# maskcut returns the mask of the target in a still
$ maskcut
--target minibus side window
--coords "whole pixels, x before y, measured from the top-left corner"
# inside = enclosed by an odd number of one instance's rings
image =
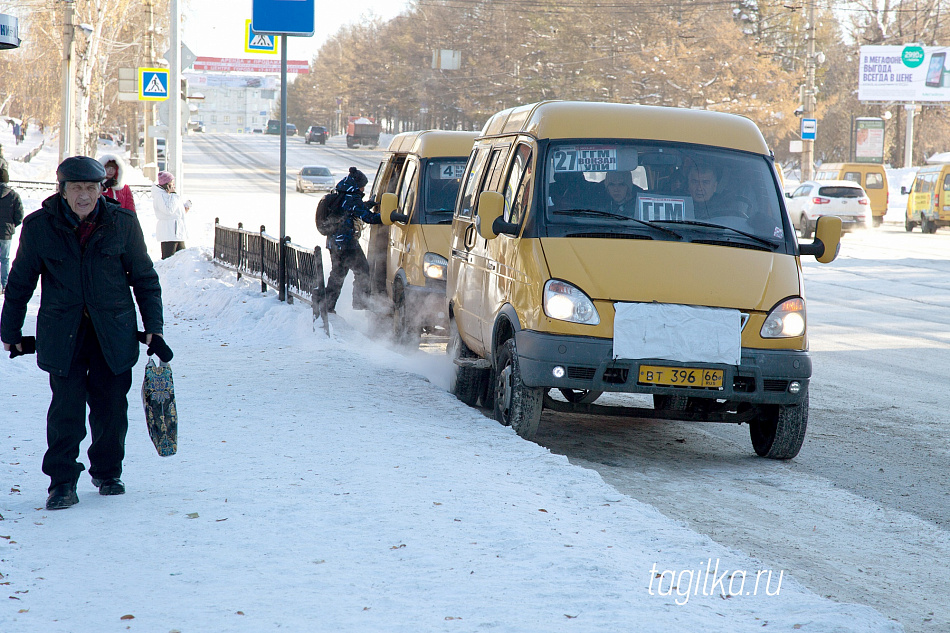
[[[843,180],[854,182],[860,185],[861,181],[860,172],[846,172],[844,175]]]
[[[472,212],[473,200],[475,192],[481,179],[482,171],[488,153],[486,149],[480,148],[472,155],[467,168],[466,177],[464,184],[464,188],[459,207],[458,212],[459,217],[472,217]]]
[[[949,174],[945,177],[943,185],[943,191],[948,192],[946,191],[950,191],[950,174]]]
[[[869,172],[866,175],[865,189],[883,189],[883,178],[881,174]]]
[[[385,175],[385,169],[387,164],[386,160],[381,161],[377,170],[376,175],[373,182],[373,187],[370,198],[375,199],[377,194],[381,189],[382,179]]]
[[[411,216],[415,205],[416,191],[417,189],[415,176],[417,171],[417,165],[415,161],[410,160],[405,168],[400,186],[399,197],[399,208],[402,213]]]
[[[483,191],[492,191],[499,192],[505,161],[507,154],[507,147],[503,147],[493,151],[490,163],[490,176],[487,178],[485,186],[481,187]]]
[[[505,190],[505,203],[504,220],[514,224],[519,224],[525,215],[530,204],[531,189],[533,172],[531,165],[531,150],[528,145],[520,144],[517,149]]]
[[[508,147],[504,148],[494,149],[491,154],[485,173],[485,177],[481,186],[477,188],[477,192],[488,191],[496,191],[497,184],[503,164],[504,153]],[[478,211],[477,206],[478,202],[476,194],[472,201],[473,211],[473,215],[477,215]]]

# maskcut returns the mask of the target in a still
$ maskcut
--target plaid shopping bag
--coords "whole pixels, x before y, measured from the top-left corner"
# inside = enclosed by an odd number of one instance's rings
[[[178,421],[175,400],[172,370],[169,364],[162,362],[157,366],[153,359],[149,358],[145,371],[145,375],[142,388],[142,396],[148,430],[152,441],[160,457],[174,455],[177,450],[177,433]]]

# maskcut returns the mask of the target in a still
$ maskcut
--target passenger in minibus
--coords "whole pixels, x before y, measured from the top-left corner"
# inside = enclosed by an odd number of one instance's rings
[[[631,171],[608,171],[605,176],[604,185],[608,196],[607,205],[604,210],[608,212],[632,217],[636,217],[636,195],[644,190],[633,184]]]

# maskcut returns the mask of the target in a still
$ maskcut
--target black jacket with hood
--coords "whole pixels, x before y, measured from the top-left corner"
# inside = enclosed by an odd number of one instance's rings
[[[163,317],[159,277],[147,252],[142,230],[135,214],[100,196],[97,209],[97,227],[82,250],[64,198],[58,193],[44,200],[41,209],[27,216],[23,222],[17,254],[9,275],[0,322],[0,340],[12,345],[20,341],[28,303],[40,279],[43,286],[36,328],[37,363],[41,369],[59,376],[68,375],[83,311],[87,311],[109,368],[118,375],[134,366],[139,356],[135,307],[137,302],[146,333],[163,334]]]

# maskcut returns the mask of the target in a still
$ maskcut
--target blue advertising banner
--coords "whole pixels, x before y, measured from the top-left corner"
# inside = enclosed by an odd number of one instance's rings
[[[314,32],[315,18],[315,0],[253,0],[252,17],[252,28],[255,33],[271,35],[312,36]]]

